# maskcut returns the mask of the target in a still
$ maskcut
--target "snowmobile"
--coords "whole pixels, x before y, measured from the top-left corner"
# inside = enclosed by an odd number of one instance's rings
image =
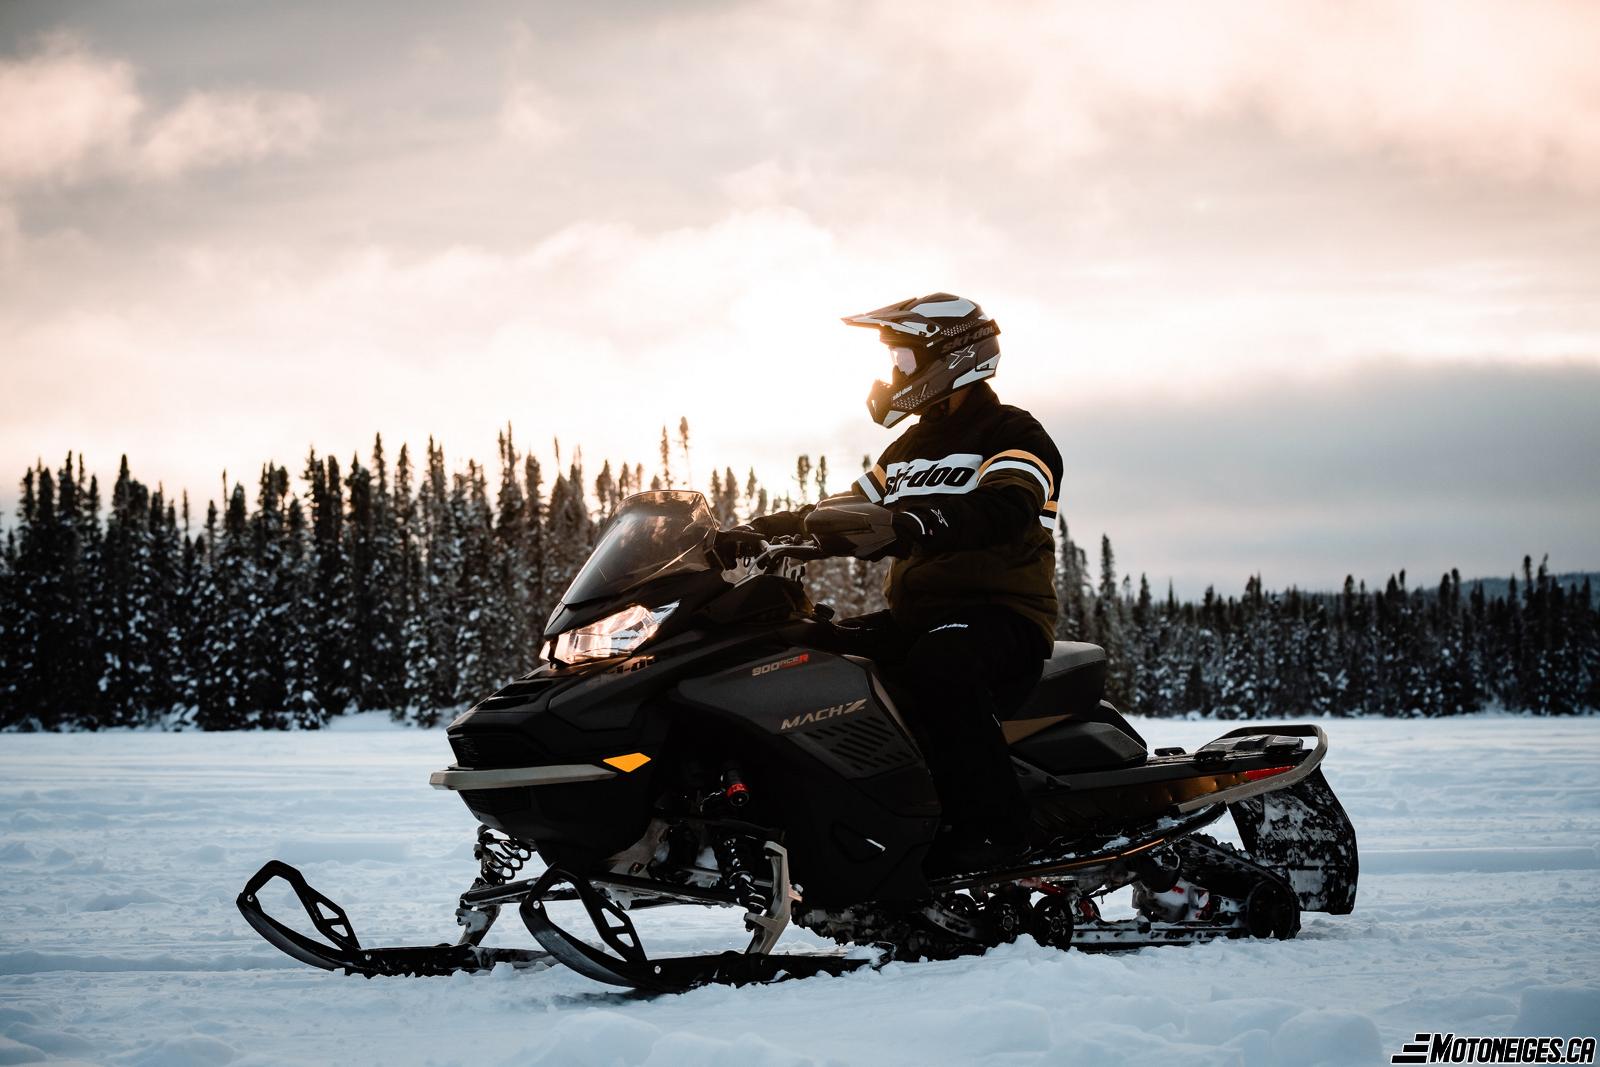
[[[1243,725],[1194,750],[1151,748],[1103,694],[1108,657],[1095,645],[1059,641],[1035,685],[1002,724],[1031,814],[1030,846],[1017,857],[982,870],[927,862],[941,827],[941,806],[918,743],[914,716],[891,677],[857,652],[849,624],[806,595],[804,564],[883,535],[882,509],[835,499],[813,511],[805,536],[762,543],[753,558],[732,559],[705,498],[692,491],[639,493],[624,502],[550,617],[538,668],[471,707],[446,728],[455,762],[430,776],[433,787],[457,793],[477,821],[478,874],[455,913],[462,930],[454,943],[394,948],[364,947],[343,910],[284,862],[267,862],[237,897],[241,913],[266,940],[305,964],[370,977],[565,965],[601,982],[653,992],[843,972],[895,960],[955,958],[1029,935],[1049,947],[1108,950],[1242,937],[1293,938],[1306,911],[1349,913],[1359,873],[1354,829],[1320,770],[1329,742],[1319,725]],[[646,953],[630,913],[670,905],[723,906],[740,910],[751,939],[742,952],[656,958]],[[513,905],[540,948],[502,948],[483,943],[502,908]],[[286,882],[306,912],[300,930],[266,913],[260,894],[274,880]],[[854,949],[841,952],[774,953],[791,923]],[[586,940],[556,922],[549,905],[576,900],[592,929]],[[1099,901],[1131,885],[1133,918],[1103,917]],[[1200,832],[1231,814],[1242,850]],[[519,878],[538,856],[544,871]]]

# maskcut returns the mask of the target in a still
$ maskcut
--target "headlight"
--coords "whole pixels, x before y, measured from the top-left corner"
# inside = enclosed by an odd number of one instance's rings
[[[588,625],[560,633],[552,643],[551,659],[569,665],[628,654],[652,638],[665,620],[677,608],[679,601],[652,609],[637,604]]]

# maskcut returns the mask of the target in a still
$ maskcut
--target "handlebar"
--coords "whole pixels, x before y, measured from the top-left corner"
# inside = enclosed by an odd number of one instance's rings
[[[790,539],[780,543],[771,543],[769,548],[754,559],[753,564],[757,569],[767,573],[787,561],[813,561],[828,558],[829,554],[822,549],[813,538],[801,539]]]

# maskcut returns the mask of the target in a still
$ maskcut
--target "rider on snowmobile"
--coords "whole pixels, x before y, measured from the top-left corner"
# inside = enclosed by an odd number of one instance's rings
[[[892,356],[891,380],[876,382],[867,400],[874,421],[889,428],[911,415],[920,416],[853,485],[852,496],[882,507],[893,540],[867,551],[841,545],[842,553],[894,558],[885,587],[889,610],[842,623],[864,652],[884,666],[913,699],[913,725],[923,737],[930,767],[946,810],[945,855],[963,858],[1014,853],[1026,843],[1027,812],[997,716],[1019,704],[1039,678],[1043,661],[1051,654],[1057,610],[1054,582],[1054,535],[1063,462],[1048,434],[1026,410],[1001,404],[988,383],[999,362],[998,326],[974,301],[937,292],[843,319],[847,325],[875,328]],[[828,509],[761,515],[748,528],[765,538],[809,532],[829,547]]]

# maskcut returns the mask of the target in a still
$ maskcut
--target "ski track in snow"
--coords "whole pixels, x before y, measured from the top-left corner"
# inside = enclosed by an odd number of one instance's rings
[[[723,1064],[745,1067],[812,1063],[1383,1064],[1413,1032],[1560,1034],[1600,1032],[1600,780],[1600,719],[1475,718],[1455,721],[1331,720],[1327,776],[1356,823],[1364,869],[1352,916],[1310,915],[1295,942],[1233,942],[1097,956],[1041,949],[1028,938],[982,957],[744,989],[711,988],[656,998],[617,993],[562,969],[429,979],[362,980],[306,969],[264,944],[235,911],[234,896],[266,858],[284,857],[347,909],[365,944],[453,941],[455,896],[472,880],[471,818],[456,797],[427,788],[427,773],[449,761],[442,731],[339,729],[313,733],[0,735],[0,1064],[41,1061],[189,1067],[218,1064]],[[675,909],[637,915],[646,946],[658,955],[742,947],[737,914],[723,909]],[[1196,746],[1228,729],[1224,723],[1140,721],[1152,744]],[[530,944],[514,913],[505,913],[490,942]],[[792,932],[783,948],[820,948],[810,934]]]

